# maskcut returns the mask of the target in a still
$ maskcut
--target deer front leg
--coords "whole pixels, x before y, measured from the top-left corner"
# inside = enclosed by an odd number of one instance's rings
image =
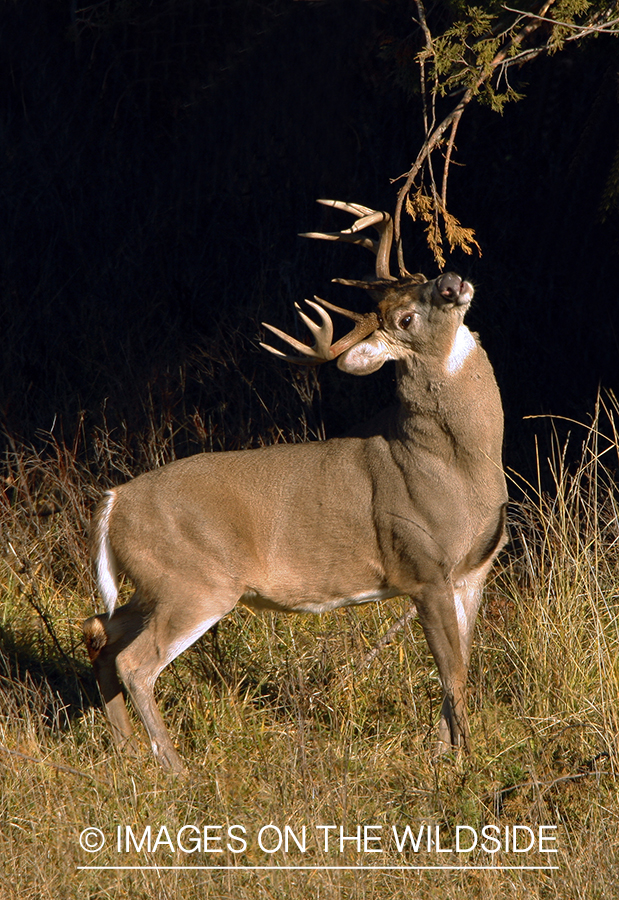
[[[444,693],[438,732],[439,738],[439,753],[453,747],[468,747],[469,729],[466,705],[466,683],[468,666],[463,658],[459,624],[453,589],[450,583],[444,581],[438,584],[427,585],[414,599],[427,642],[437,664]]]

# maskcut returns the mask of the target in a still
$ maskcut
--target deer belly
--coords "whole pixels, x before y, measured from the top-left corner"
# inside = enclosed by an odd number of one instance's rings
[[[301,597],[287,597],[279,601],[266,596],[255,590],[247,590],[239,600],[242,604],[254,609],[274,610],[287,612],[310,613],[318,614],[331,611],[341,607],[353,606],[386,599],[398,596],[400,592],[392,588],[386,587],[346,595],[327,598]]]

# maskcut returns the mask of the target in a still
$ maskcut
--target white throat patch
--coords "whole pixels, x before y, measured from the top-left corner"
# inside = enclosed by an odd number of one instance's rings
[[[450,355],[446,363],[446,367],[449,374],[454,374],[459,371],[467,357],[476,348],[476,342],[467,326],[461,325],[457,331]]]

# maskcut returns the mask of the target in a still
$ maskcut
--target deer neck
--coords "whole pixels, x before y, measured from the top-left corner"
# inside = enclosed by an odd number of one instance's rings
[[[396,363],[397,390],[399,401],[396,428],[397,438],[410,448],[421,448],[444,459],[471,457],[500,460],[502,443],[503,417],[499,394],[492,369],[485,353],[466,326],[461,324],[450,347],[442,354],[435,355],[411,353]]]

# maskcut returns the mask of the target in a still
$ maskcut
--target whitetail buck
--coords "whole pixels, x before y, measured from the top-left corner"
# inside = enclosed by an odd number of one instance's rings
[[[488,357],[463,321],[473,296],[473,287],[451,272],[428,282],[421,275],[391,277],[388,262],[393,224],[387,214],[336,201],[321,201],[356,215],[358,221],[346,232],[311,236],[355,242],[371,248],[377,255],[377,281],[346,283],[365,287],[378,302],[377,310],[361,316],[320,301],[307,303],[321,319],[320,325],[299,311],[316,340],[312,348],[267,325],[302,356],[289,356],[267,347],[285,360],[315,364],[338,357],[338,368],[354,375],[367,375],[395,359],[398,405],[365,426],[361,436],[235,452],[208,453],[173,462],[107,492],[94,518],[93,544],[99,588],[108,611],[84,622],[85,636],[116,743],[132,745],[132,729],[122,693],[122,681],[147,731],[156,758],[169,770],[184,770],[155,702],[153,688],[160,671],[239,603],[258,609],[317,613],[404,594],[415,604],[445,690],[439,726],[439,746],[461,746],[467,743],[466,683],[473,632],[484,578],[504,541],[506,489],[501,462],[503,419],[499,393]],[[332,344],[333,326],[325,307],[356,320],[349,335]],[[130,601],[116,610],[118,571],[126,572],[136,589]],[[373,225],[381,238],[375,242],[358,231]]]

